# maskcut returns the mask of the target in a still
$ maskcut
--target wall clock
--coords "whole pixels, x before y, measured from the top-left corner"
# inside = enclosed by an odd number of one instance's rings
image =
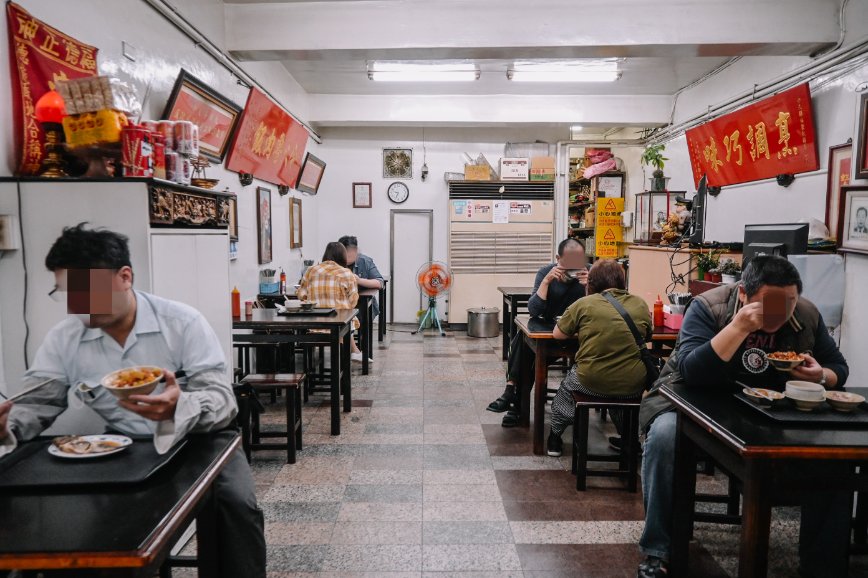
[[[412,149],[390,148],[383,148],[383,178],[392,179],[398,178],[401,179],[412,179]]]
[[[394,203],[399,204],[405,202],[409,196],[409,188],[404,182],[393,182],[387,189],[388,198]]]

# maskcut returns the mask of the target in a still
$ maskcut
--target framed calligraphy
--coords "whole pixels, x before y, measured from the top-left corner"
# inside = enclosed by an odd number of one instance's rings
[[[857,147],[857,159],[856,174],[855,178],[860,179],[868,179],[868,91],[862,94],[860,101],[859,128]]]
[[[868,186],[848,186],[841,189],[840,198],[840,210],[843,218],[839,218],[837,233],[837,245],[840,251],[857,253],[868,254]]]
[[[372,183],[368,182],[355,182],[352,184],[353,208],[372,208]]]
[[[222,162],[227,152],[228,146],[237,126],[241,110],[239,106],[220,94],[186,71],[182,69],[176,81],[162,116],[163,119],[174,120],[187,120],[199,126],[200,153],[215,162]]]
[[[322,179],[326,165],[325,162],[310,153],[307,153],[304,163],[300,172],[298,182],[295,188],[301,192],[316,195]]]
[[[257,218],[258,240],[258,260],[259,264],[265,264],[269,263],[273,260],[272,253],[272,235],[271,190],[263,187],[257,187]]]
[[[231,171],[251,174],[262,180],[276,184],[292,187],[296,185],[306,147],[308,135],[307,129],[279,106],[273,102],[263,93],[254,87],[250,92],[226,161],[226,168]]]
[[[839,205],[841,188],[850,184],[850,179],[852,159],[852,144],[847,143],[830,147],[829,153],[825,221],[831,237],[836,237],[839,218]]]
[[[289,221],[290,225],[289,229],[290,233],[290,240],[289,245],[291,249],[302,247],[302,199],[294,197],[290,199],[289,212]]]

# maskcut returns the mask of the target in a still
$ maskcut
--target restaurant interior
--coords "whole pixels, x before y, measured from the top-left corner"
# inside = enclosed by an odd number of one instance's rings
[[[868,577],[868,365],[864,292],[868,277],[868,0],[710,1],[232,0],[8,0],[0,33],[0,476],[0,577],[72,576],[333,577]]]

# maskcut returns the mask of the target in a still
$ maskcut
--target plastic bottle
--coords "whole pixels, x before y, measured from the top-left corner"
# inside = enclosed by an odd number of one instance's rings
[[[282,267],[280,271],[279,282],[279,293],[282,295],[286,293],[287,286],[286,285],[286,279],[287,281],[286,275]]]
[[[654,303],[653,308],[653,322],[654,326],[663,326],[664,322],[663,303],[660,296],[658,294],[657,299]]]
[[[241,312],[240,293],[236,285],[233,289],[231,293],[231,300],[232,316],[237,318],[241,316]]]

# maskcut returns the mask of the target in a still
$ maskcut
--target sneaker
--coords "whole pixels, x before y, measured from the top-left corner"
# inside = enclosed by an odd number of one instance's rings
[[[362,362],[363,360],[363,356],[362,352],[353,352],[355,353],[351,353],[351,360],[357,362]]]
[[[637,578],[665,578],[668,574],[668,564],[661,559],[653,556],[647,556],[643,562],[638,566]]]
[[[548,437],[547,444],[547,455],[553,457],[559,457],[562,455],[563,447],[563,441],[561,437],[551,432]]]

